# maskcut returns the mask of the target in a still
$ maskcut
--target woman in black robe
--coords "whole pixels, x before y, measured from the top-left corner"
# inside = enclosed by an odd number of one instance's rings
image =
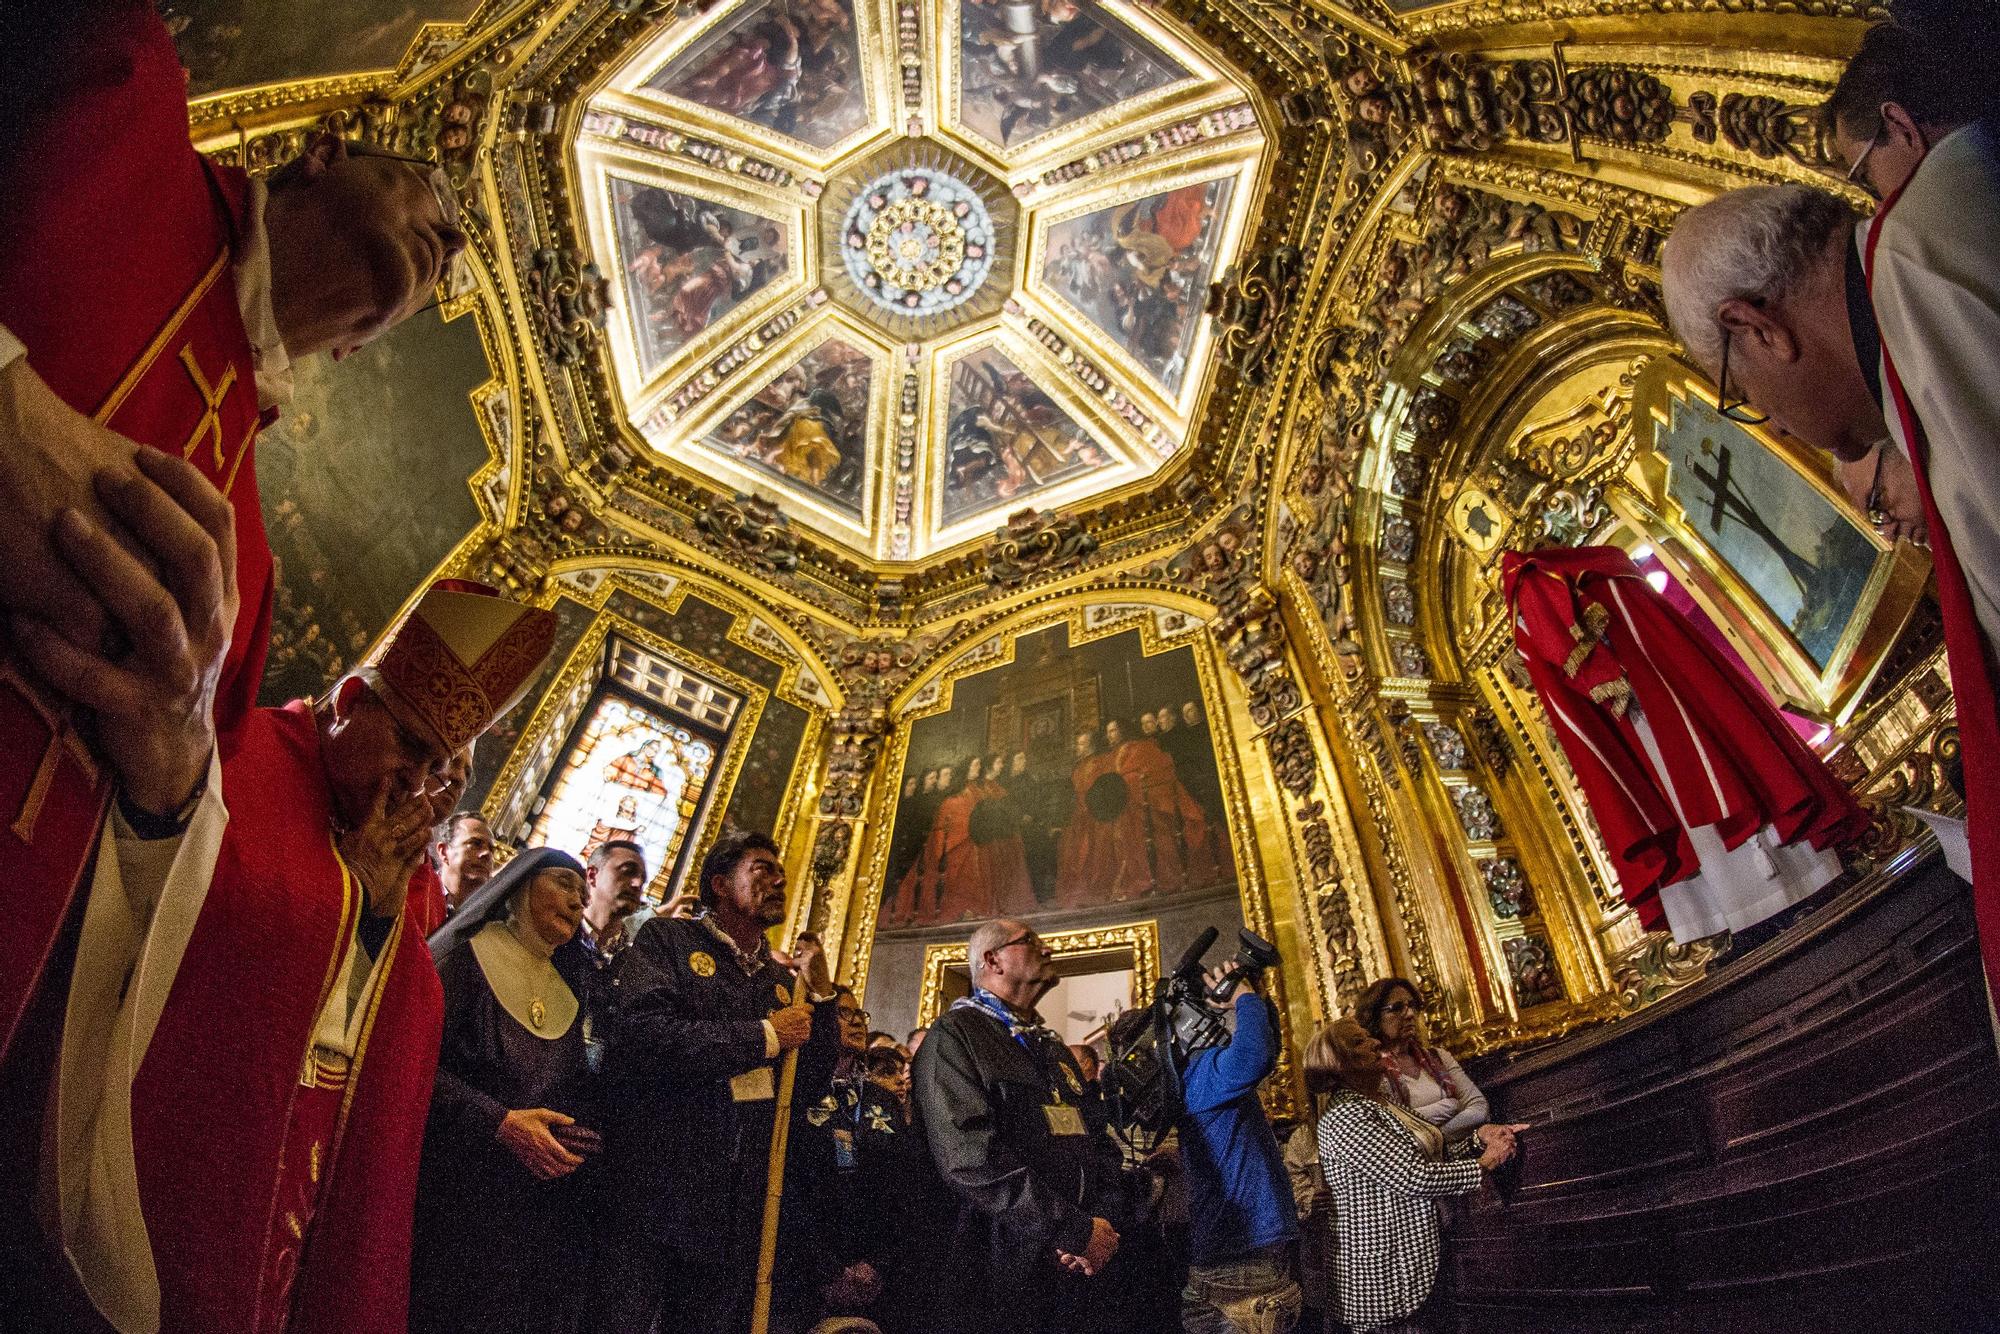
[[[561,1334],[574,1328],[579,1240],[578,1171],[599,1147],[591,1122],[582,1007],[585,959],[576,938],[584,901],[583,867],[564,852],[540,847],[522,853],[464,903],[429,940],[444,989],[445,1017],[439,1063],[423,1148],[416,1216],[411,1327],[414,1334],[464,1332]]]

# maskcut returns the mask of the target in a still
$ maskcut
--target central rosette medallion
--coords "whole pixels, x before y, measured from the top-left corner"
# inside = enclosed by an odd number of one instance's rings
[[[858,190],[843,220],[841,247],[846,274],[866,298],[883,309],[907,316],[937,315],[957,307],[975,295],[992,272],[996,231],[987,204],[975,188],[938,166],[911,164],[878,176]]]

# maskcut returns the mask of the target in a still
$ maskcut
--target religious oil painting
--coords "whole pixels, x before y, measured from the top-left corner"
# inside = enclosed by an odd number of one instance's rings
[[[1228,178],[1185,186],[1058,222],[1049,228],[1041,279],[1055,293],[1084,314],[1170,392],[1178,391],[1186,375],[1188,350],[1202,314],[1231,188]]]
[[[1078,917],[1103,908],[1129,912],[1164,901],[1234,892],[1236,883],[1219,768],[1190,647],[1144,656],[1138,628],[1071,648],[1063,626],[1018,639],[1013,661],[957,680],[949,711],[915,720],[900,781],[878,931],[946,926],[1002,915]]]
[[[866,354],[836,337],[811,350],[724,419],[703,440],[708,445],[807,492],[857,519],[861,517],[872,361]]]
[[[959,119],[964,126],[1000,147],[1010,147],[1191,76],[1178,62],[1092,0],[962,0],[958,7],[960,52]]]
[[[319,0],[164,0],[158,5],[187,71],[190,96],[284,80],[396,67],[424,22],[464,22],[477,7],[477,0],[345,0],[334,6]]]
[[[964,942],[976,923],[999,915],[1024,919],[1044,935],[1134,929],[1147,932],[1171,955],[1212,926],[1229,942],[1246,922],[1224,790],[1234,772],[1217,758],[1229,735],[1210,722],[1193,641],[1162,644],[1129,620],[1073,645],[1067,623],[1020,634],[950,684],[948,705],[908,723],[908,743],[888,801],[878,912],[869,952],[868,991],[880,1026],[899,1033],[915,1022],[929,949]]]
[[[1862,528],[1784,460],[1701,398],[1672,393],[1653,446],[1671,464],[1668,492],[1685,513],[1687,525],[1758,596],[1820,670],[1832,663],[1850,622],[1859,610],[1879,553]]]
[[[737,13],[691,45],[648,81],[647,88],[698,104],[717,114],[738,118],[824,150],[862,128],[868,119],[852,0],[749,0]]]
[[[1020,503],[1049,486],[1104,467],[1112,460],[1101,445],[1007,356],[988,346],[958,359],[951,367],[942,480],[942,520],[945,526],[985,510]]]
[[[774,219],[655,186],[614,178],[612,196],[628,302],[642,374],[651,376],[668,358],[786,271],[789,262],[786,229]]]
[[[578,728],[528,840],[530,845],[559,847],[583,859],[607,841],[630,840],[642,847],[648,868],[671,866],[683,832],[683,811],[696,808],[716,756],[710,742],[619,695],[608,692],[600,697]]]
[[[260,698],[270,705],[319,693],[357,660],[415,590],[481,518],[467,482],[490,458],[470,396],[491,377],[476,317],[447,320],[430,310],[414,317],[340,361],[312,356],[293,363],[294,394],[276,422],[259,436],[255,458],[264,517],[277,567],[270,650]]]

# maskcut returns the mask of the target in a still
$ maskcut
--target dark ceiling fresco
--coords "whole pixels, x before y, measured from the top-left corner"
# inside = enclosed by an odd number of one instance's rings
[[[416,317],[336,364],[323,355],[296,362],[294,399],[258,438],[254,460],[278,573],[271,648],[262,694],[268,703],[319,692],[364,649],[400,608],[406,597],[480,520],[467,480],[488,461],[488,449],[468,396],[491,376],[475,317],[444,321],[432,310]]]
[[[193,96],[268,82],[395,67],[424,22],[464,22],[474,11],[479,0],[341,0],[333,5],[317,0],[161,0],[160,10],[175,37]]]

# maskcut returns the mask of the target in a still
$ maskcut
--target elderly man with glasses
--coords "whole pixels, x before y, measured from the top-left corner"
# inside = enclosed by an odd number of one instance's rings
[[[1667,244],[1663,264],[1668,309],[1676,332],[1703,367],[1715,371],[1725,410],[1738,418],[1752,404],[1781,429],[1847,459],[1865,459],[1886,418],[1897,447],[1876,449],[1870,505],[1885,510],[1905,468],[1933,554],[1965,755],[1969,843],[1989,981],[2000,977],[2000,726],[1993,655],[2000,630],[2000,351],[2000,249],[1991,222],[2000,212],[2000,130],[1989,79],[1958,90],[1937,87],[1949,61],[1915,34],[1881,27],[1870,32],[1827,112],[1854,178],[1885,200],[1861,231],[1842,201],[1799,185],[1734,191],[1683,216]]]
[[[957,1200],[960,1219],[947,1260],[957,1298],[949,1327],[967,1332],[1008,1330],[1011,1334],[1117,1328],[1121,1293],[1103,1274],[1120,1247],[1118,1223],[1128,1218],[1127,1195],[1114,1148],[1105,1136],[1090,1133],[1082,1108],[1087,1093],[1081,1073],[1062,1039],[1044,1024],[1034,1006],[1058,980],[1052,952],[1032,927],[1018,920],[1002,919],[980,925],[967,944],[972,989],[935,1022],[914,1061],[913,1105],[939,1171]]]
[[[1868,290],[1880,326],[1885,410],[1899,451],[1911,462],[1929,534],[1963,748],[1974,897],[1989,982],[2000,980],[2000,709],[1994,652],[2000,644],[2000,242],[1993,225],[2000,212],[2000,101],[1990,71],[1994,31],[1988,18],[1981,43],[1974,24],[1952,34],[1949,48],[1891,24],[1871,28],[1826,109],[1836,143],[1883,203],[1867,226],[1860,248]]]
[[[254,703],[268,642],[272,578],[252,456],[258,431],[288,399],[290,362],[317,352],[350,352],[419,309],[464,247],[451,190],[434,164],[396,160],[324,133],[266,183],[197,153],[188,140],[188,103],[182,65],[156,7],[133,0],[91,0],[83,4],[7,6],[0,16],[0,376],[0,611],[8,627],[0,657],[0,880],[14,887],[0,918],[0,1081],[36,1109],[63,1008],[64,967],[89,864],[169,848],[201,809],[219,733],[228,731]],[[191,865],[176,883],[198,891],[207,873]]]

